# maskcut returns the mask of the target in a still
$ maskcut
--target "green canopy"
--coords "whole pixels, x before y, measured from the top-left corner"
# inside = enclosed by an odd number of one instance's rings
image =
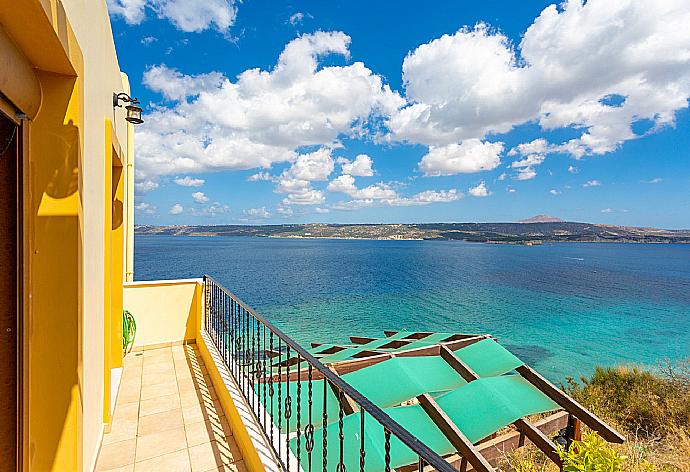
[[[445,361],[440,356],[421,356],[419,357],[395,357],[342,376],[344,380],[374,403],[381,408],[398,405],[419,395],[425,393],[446,391],[454,389],[466,383],[464,379]]]
[[[475,443],[522,417],[557,409],[557,405],[536,388],[516,374],[478,379],[462,386],[453,392],[437,397],[437,404],[471,441]],[[457,452],[419,404],[384,409],[389,416],[439,455],[444,455]],[[384,434],[382,426],[369,415],[365,413],[365,470],[380,470],[384,468]],[[347,470],[359,470],[361,412],[345,417],[343,423],[344,444],[343,461]],[[392,468],[417,463],[417,455],[392,435],[390,452]],[[338,442],[339,426],[337,422],[327,425],[326,430],[330,445],[327,449],[328,470],[334,470],[338,464],[340,453]],[[321,464],[323,428],[319,428],[314,433],[315,443],[312,455],[312,466],[317,467]],[[304,470],[307,460],[303,435],[301,439],[301,456]],[[297,437],[291,440],[291,449],[296,453]]]
[[[524,364],[524,363],[493,339],[484,339],[458,350],[454,351],[455,355],[471,368],[476,374],[482,377],[501,375],[511,371]]]

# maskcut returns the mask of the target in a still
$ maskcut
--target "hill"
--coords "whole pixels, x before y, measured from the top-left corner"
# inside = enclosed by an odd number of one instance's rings
[[[539,244],[545,242],[615,242],[638,243],[690,243],[690,231],[617,226],[574,222],[535,222],[533,223],[441,223],[419,224],[297,224],[275,225],[208,225],[186,226],[135,226],[135,233],[142,235],[209,236],[242,236],[296,238],[331,238],[354,239],[405,240],[461,240],[477,242],[512,244]]]

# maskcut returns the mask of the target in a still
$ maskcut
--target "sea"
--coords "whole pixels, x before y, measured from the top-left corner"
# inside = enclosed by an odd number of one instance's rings
[[[468,333],[490,333],[518,357],[555,382],[591,374],[596,365],[644,365],[652,369],[690,357],[690,245],[591,243],[558,243],[535,246],[487,244],[456,241],[414,241],[262,238],[258,237],[200,237],[141,235],[135,237],[135,280],[150,280],[199,277],[208,273],[299,343],[320,342],[347,342],[350,335],[383,336],[383,330],[445,331]]]

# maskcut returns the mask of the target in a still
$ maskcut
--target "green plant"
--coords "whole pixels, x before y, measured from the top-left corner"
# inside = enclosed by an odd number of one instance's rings
[[[136,334],[136,323],[134,318],[132,314],[127,310],[123,310],[123,320],[122,318],[123,326],[123,341],[123,349],[126,353],[132,348]]]
[[[568,451],[561,449],[557,451],[563,463],[563,472],[616,472],[620,470],[621,465],[626,457],[619,455],[617,451],[609,446],[607,442],[601,438],[595,433],[587,434],[581,441],[574,441],[571,445]]]

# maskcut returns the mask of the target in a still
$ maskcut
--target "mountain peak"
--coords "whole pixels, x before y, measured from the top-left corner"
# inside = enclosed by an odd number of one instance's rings
[[[540,214],[524,220],[520,220],[519,223],[544,223],[561,222],[565,221],[562,219],[543,214]]]

